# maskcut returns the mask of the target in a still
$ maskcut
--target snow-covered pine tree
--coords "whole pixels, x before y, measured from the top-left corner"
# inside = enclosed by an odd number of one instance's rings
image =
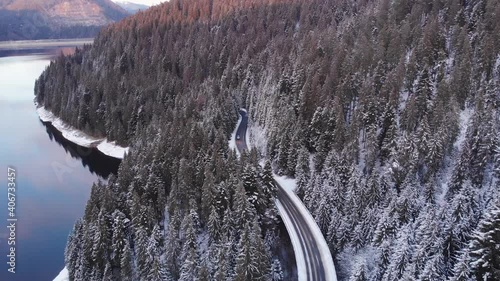
[[[453,269],[453,271],[451,277],[447,280],[452,281],[474,281],[473,277],[471,273],[470,258],[469,253],[469,249],[466,247],[459,255]]]
[[[500,280],[500,200],[496,199],[496,200],[487,211],[474,232],[470,244],[470,263],[477,279],[478,280]]]
[[[389,260],[390,262],[384,275],[382,279],[388,281],[397,280],[403,277],[409,266],[413,256],[413,247],[414,243],[413,239],[413,234],[414,230],[408,225],[404,225],[400,231],[396,240]]]
[[[271,276],[270,281],[283,281],[284,279],[282,267],[280,261],[277,259],[273,259],[273,261],[271,267]]]
[[[136,279],[137,278],[135,274],[133,261],[132,256],[132,250],[128,241],[129,240],[125,240],[125,243],[122,249],[122,253],[120,263],[120,276],[122,281],[132,281]]]
[[[161,281],[166,279],[167,275],[166,266],[163,259],[161,255],[164,251],[163,244],[163,234],[159,225],[157,223],[153,229],[150,237],[149,238],[147,249],[147,259],[148,271],[145,279],[149,281]]]
[[[295,176],[297,183],[297,188],[296,192],[298,197],[302,199],[303,199],[305,191],[304,191],[310,179],[309,157],[309,153],[305,147],[301,147],[299,150],[298,155],[297,164],[295,168]]]

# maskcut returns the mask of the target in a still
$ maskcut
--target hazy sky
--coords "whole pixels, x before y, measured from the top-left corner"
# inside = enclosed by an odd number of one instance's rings
[[[126,2],[130,2],[144,4],[149,5],[153,5],[158,4],[166,1],[164,0],[119,0],[117,1]]]

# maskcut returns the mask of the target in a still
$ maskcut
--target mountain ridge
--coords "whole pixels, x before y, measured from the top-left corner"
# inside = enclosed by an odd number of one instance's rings
[[[11,40],[34,39],[55,38],[88,37],[95,35],[99,27],[120,20],[129,15],[129,13],[118,5],[109,0],[50,0],[46,1],[42,0],[0,0],[0,40]]]
[[[115,3],[124,9],[131,14],[134,14],[138,12],[139,11],[148,9],[150,6],[129,1],[114,1]]]

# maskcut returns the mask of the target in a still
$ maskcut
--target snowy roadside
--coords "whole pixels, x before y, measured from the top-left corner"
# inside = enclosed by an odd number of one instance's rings
[[[64,267],[64,268],[59,274],[53,281],[69,281],[69,273],[66,267]]]
[[[298,281],[307,280],[307,276],[305,260],[302,249],[299,235],[294,231],[288,231],[289,236],[293,247],[296,261],[297,269]],[[276,205],[287,230],[293,229],[293,225],[292,220],[288,214],[286,213],[285,209],[279,200],[276,200]]]
[[[286,193],[306,221],[309,228],[318,246],[320,257],[325,269],[325,274],[326,280],[335,281],[337,280],[336,273],[332,257],[328,246],[316,222],[305,206],[295,193],[296,187],[296,181],[295,179],[277,175],[273,173],[273,177],[275,180]],[[293,246],[297,267],[298,280],[303,281],[308,280],[308,274],[306,268],[306,259],[302,248],[301,239],[293,226],[291,218],[279,200],[276,200],[276,204],[287,230]],[[241,115],[233,132],[232,137],[228,144],[231,149],[235,149],[239,156],[240,155],[235,142],[235,136],[241,122]],[[261,147],[265,147],[264,142],[264,134],[262,130],[257,130],[261,133],[255,132],[259,137]],[[264,165],[264,160],[263,159],[258,163],[263,167]],[[250,147],[249,139],[246,135],[247,146]],[[247,128],[247,132],[252,132],[252,128]]]
[[[42,106],[37,108],[36,110],[40,118],[44,122],[50,122],[56,129],[62,133],[63,137],[69,141],[81,146],[90,148],[91,147],[95,147],[104,154],[114,158],[123,159],[125,154],[127,154],[129,150],[129,147],[122,147],[118,145],[114,142],[108,142],[106,138],[96,138],[92,137],[77,129],[67,124],[51,112],[46,109]]]
[[[248,151],[249,150],[251,149],[250,142],[248,137],[248,133],[247,133],[243,136],[244,138],[244,140],[247,146]],[[240,111],[244,111],[247,116],[247,130],[249,125],[248,122],[251,119],[249,118],[248,117],[248,113],[246,109],[244,108],[240,108]],[[238,128],[240,123],[241,123],[241,114],[239,120],[239,121],[236,128]]]
[[[242,120],[242,117],[239,113],[239,118],[234,130],[233,131],[231,135],[231,139],[228,141],[228,145],[230,149],[231,150],[235,150],[238,157],[241,155],[236,145],[236,134]],[[243,110],[245,109],[241,109],[239,110]],[[246,113],[246,110],[245,111]]]
[[[277,175],[273,173],[273,177],[286,193],[306,221],[308,227],[311,231],[316,242],[320,253],[320,256],[324,266],[326,279],[333,281],[337,280],[333,260],[329,248],[323,235],[316,222],[303,203],[294,192],[296,189],[296,180],[291,178]],[[308,280],[305,272],[301,274],[298,261],[301,260],[304,262],[304,269],[305,267],[305,257],[302,257],[303,253],[300,248],[300,243],[297,239],[294,243],[294,238],[298,239],[296,233],[291,234],[294,231],[289,231],[290,238],[294,246],[294,250],[297,262],[298,274],[299,280]],[[288,214],[282,211],[281,203],[277,206],[284,221]],[[297,242],[298,247],[295,247]],[[284,225],[287,225],[286,221]]]

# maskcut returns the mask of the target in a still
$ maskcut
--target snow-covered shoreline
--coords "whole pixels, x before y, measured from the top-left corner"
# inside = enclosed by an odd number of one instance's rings
[[[69,281],[69,273],[66,267],[64,267],[62,271],[59,274],[53,281]]]
[[[129,150],[129,147],[123,147],[118,145],[114,142],[110,142],[105,138],[97,138],[90,136],[79,130],[67,124],[48,110],[42,106],[37,108],[36,110],[40,118],[44,122],[48,122],[52,124],[56,129],[62,133],[63,137],[69,141],[81,146],[90,148],[91,147],[95,147],[104,154],[108,156],[120,159],[123,159],[125,154],[127,154]]]

